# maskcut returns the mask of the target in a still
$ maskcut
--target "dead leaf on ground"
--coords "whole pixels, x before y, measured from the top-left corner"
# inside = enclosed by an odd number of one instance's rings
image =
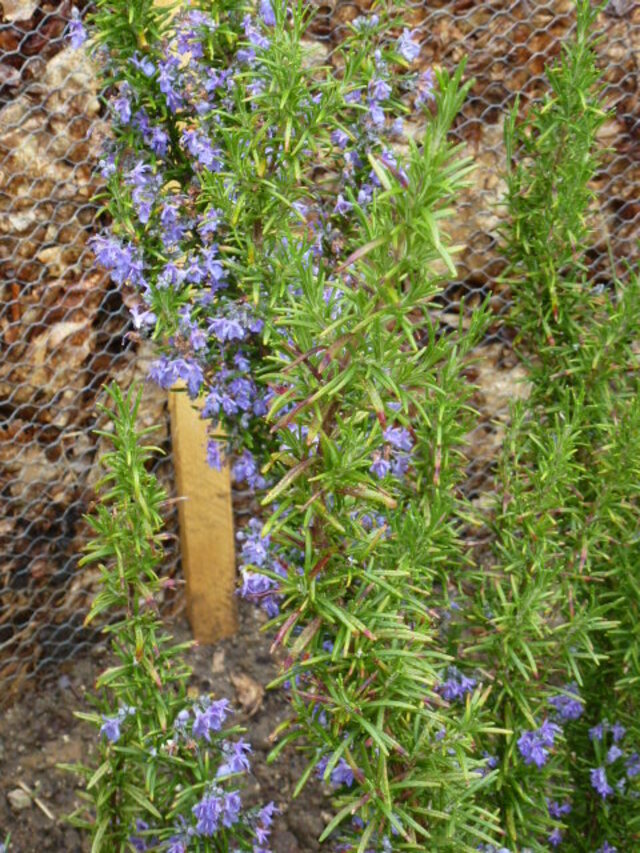
[[[248,675],[240,673],[240,674],[230,674],[230,680],[236,692],[236,697],[243,710],[249,717],[253,716],[260,710],[265,691],[262,686]]]
[[[212,661],[212,668],[211,666],[212,673],[218,675],[223,673],[225,669],[225,653],[224,649],[219,649],[214,653]]]

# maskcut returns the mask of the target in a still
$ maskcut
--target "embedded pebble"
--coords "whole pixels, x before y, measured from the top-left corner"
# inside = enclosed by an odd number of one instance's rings
[[[25,791],[20,788],[16,788],[7,793],[7,798],[13,811],[19,812],[29,808],[32,806],[32,799]]]

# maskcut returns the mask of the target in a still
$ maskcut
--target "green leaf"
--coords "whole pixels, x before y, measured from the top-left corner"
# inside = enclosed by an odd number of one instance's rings
[[[112,768],[111,762],[108,758],[93,774],[89,780],[86,785],[86,790],[88,791],[98,783],[104,776],[110,772]]]
[[[157,820],[162,820],[162,815],[158,810],[142,792],[134,786],[125,784],[123,787],[124,792],[135,801],[144,809],[154,816]]]

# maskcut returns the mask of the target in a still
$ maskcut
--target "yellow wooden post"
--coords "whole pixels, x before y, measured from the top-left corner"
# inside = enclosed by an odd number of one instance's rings
[[[210,468],[206,461],[206,426],[184,392],[170,392],[171,431],[177,492],[183,500],[179,500],[179,518],[182,566],[186,582],[187,614],[194,637],[200,643],[211,643],[234,634],[237,629],[235,545],[231,496],[230,474],[227,466],[220,472]],[[174,0],[154,0],[157,6],[171,6],[174,15],[182,6]]]
[[[170,394],[171,429],[177,491],[179,498],[179,520],[182,564],[186,582],[187,614],[194,637],[200,643],[212,643],[237,631],[235,545],[229,468],[225,467],[220,471],[213,470],[206,462],[207,426],[185,393],[175,391]]]

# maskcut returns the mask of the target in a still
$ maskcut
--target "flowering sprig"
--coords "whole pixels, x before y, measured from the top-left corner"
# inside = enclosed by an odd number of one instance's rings
[[[101,498],[93,514],[87,520],[95,535],[81,564],[97,562],[101,570],[101,587],[86,621],[110,615],[104,631],[110,638],[115,663],[96,680],[97,693],[90,698],[97,712],[77,714],[98,729],[99,766],[70,766],[87,781],[83,795],[90,806],[71,817],[75,824],[91,833],[94,851],[164,849],[179,853],[225,849],[255,850],[260,836],[263,850],[273,810],[244,810],[238,785],[248,771],[250,747],[227,722],[232,710],[228,701],[204,696],[192,701],[185,690],[190,672],[184,661],[185,645],[175,645],[163,630],[155,601],[164,584],[156,572],[162,558],[162,507],[167,495],[145,467],[154,449],[141,443],[151,430],[136,433],[135,424],[141,392],[123,395],[115,384],[106,389],[112,408],[102,407],[111,427],[100,434],[114,446],[101,460],[107,472],[99,484]]]
[[[459,450],[465,431],[467,390],[460,376],[465,356],[486,322],[479,310],[469,331],[452,338],[438,334],[430,310],[441,288],[435,262],[452,263],[439,220],[467,174],[468,164],[445,137],[468,87],[461,85],[462,67],[454,76],[439,75],[434,116],[421,142],[392,165],[370,158],[382,189],[369,205],[353,200],[354,228],[345,238],[343,257],[307,260],[305,244],[296,246],[291,238],[274,258],[280,280],[291,285],[270,311],[274,356],[269,382],[273,394],[269,416],[278,445],[267,468],[274,482],[262,503],[275,508],[264,530],[275,558],[288,548],[298,549],[298,561],[284,561],[287,572],[276,581],[282,612],[275,620],[277,646],[285,646],[288,667],[278,681],[287,681],[296,715],[281,744],[300,739],[309,756],[309,768],[338,789],[338,812],[322,837],[340,828],[346,835],[354,812],[364,823],[353,849],[366,850],[372,839],[396,836],[405,849],[447,848],[449,836],[459,845],[475,843],[494,831],[493,818],[472,793],[491,781],[482,759],[473,757],[475,734],[485,725],[476,681],[453,668],[443,673],[441,657],[430,648],[437,629],[432,611],[442,599],[438,566],[454,566],[461,556],[453,521],[456,504],[453,488],[460,474]],[[432,811],[423,812],[422,785],[428,785]],[[466,823],[454,826],[454,809]]]
[[[348,229],[353,199],[366,206],[382,185],[368,158],[374,154],[391,169],[397,168],[392,143],[402,138],[390,67],[393,57],[407,54],[411,34],[404,34],[395,47],[369,49],[369,42],[351,37],[340,47],[339,77],[309,58],[302,42],[307,15],[300,4],[288,10],[281,1],[261,3],[257,13],[248,2],[212,11],[208,3],[195,3],[171,19],[147,3],[129,20],[128,10],[107,1],[99,3],[94,23],[107,82],[111,84],[115,145],[103,164],[114,228],[93,241],[98,261],[110,270],[115,282],[128,291],[135,329],[152,330],[167,352],[152,368],[151,376],[164,388],[182,378],[191,397],[206,397],[203,415],[211,424],[210,463],[218,467],[231,450],[247,455],[270,443],[263,423],[269,400],[255,376],[269,348],[262,328],[270,299],[283,293],[270,259],[286,233],[295,241],[310,235],[309,256],[338,251]],[[429,97],[434,84],[433,76],[415,85]],[[407,70],[401,81],[405,88],[418,75]],[[241,483],[247,467],[237,466],[236,475]],[[262,486],[255,477],[244,480],[253,488]],[[220,423],[224,428],[226,441],[218,439]],[[321,170],[326,178],[320,182],[313,177]]]

